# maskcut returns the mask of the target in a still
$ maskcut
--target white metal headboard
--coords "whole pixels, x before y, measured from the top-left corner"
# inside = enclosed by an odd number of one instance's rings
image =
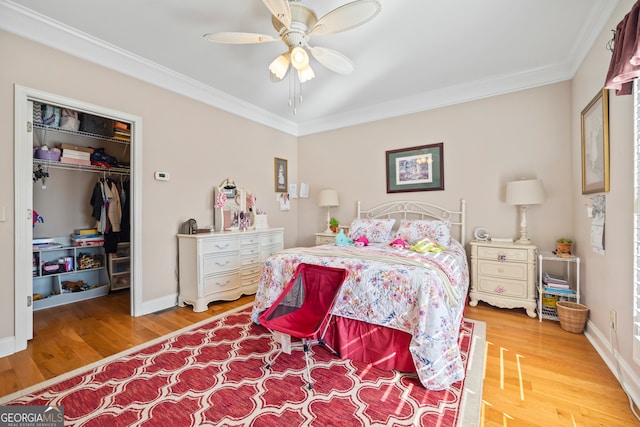
[[[385,218],[406,219],[425,219],[448,220],[453,228],[458,226],[459,236],[453,235],[460,243],[465,244],[466,202],[464,199],[460,199],[460,209],[456,211],[444,208],[439,206],[424,202],[416,201],[401,201],[389,202],[378,205],[369,209],[362,209],[360,200],[357,203],[357,219],[363,219]]]

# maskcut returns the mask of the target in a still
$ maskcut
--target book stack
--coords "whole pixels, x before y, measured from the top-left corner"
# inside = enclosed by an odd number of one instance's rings
[[[63,148],[62,155],[60,162],[64,163],[82,165],[86,166],[91,165],[90,153],[89,152],[72,149],[67,148]]]
[[[570,285],[569,281],[564,276],[548,273],[544,273],[543,277],[543,281],[544,287],[545,292],[550,292],[566,294],[574,294],[574,292]]]
[[[131,138],[131,132],[128,124],[116,121],[115,120],[114,127],[114,138],[123,141],[130,142]]]
[[[95,229],[76,229],[72,235],[71,233],[71,241],[74,246],[102,246],[104,243],[104,236]]]
[[[59,248],[63,246],[62,244],[55,242],[53,238],[34,238],[33,241],[33,251],[37,251],[39,250]]]

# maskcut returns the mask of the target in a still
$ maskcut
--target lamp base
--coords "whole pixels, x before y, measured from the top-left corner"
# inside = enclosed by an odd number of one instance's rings
[[[336,234],[333,231],[329,226],[327,229],[323,231],[323,233],[327,233]]]
[[[513,243],[517,244],[528,245],[533,244],[531,240],[527,237],[522,237],[520,238]]]

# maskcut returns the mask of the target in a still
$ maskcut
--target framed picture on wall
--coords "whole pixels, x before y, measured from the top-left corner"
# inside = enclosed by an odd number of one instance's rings
[[[605,192],[610,191],[609,172],[609,129],[608,106],[608,89],[602,89],[589,103],[581,113],[581,141],[582,163],[582,194]]]
[[[443,143],[434,144],[386,151],[386,167],[387,193],[440,190],[444,190],[444,174],[443,151]]]
[[[274,180],[275,192],[286,193],[288,189],[288,179],[287,160],[279,158],[274,158]]]

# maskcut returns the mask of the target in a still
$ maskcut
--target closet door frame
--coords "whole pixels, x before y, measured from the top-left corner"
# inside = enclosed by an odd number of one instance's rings
[[[14,204],[15,208],[14,257],[15,319],[14,352],[26,349],[28,340],[33,337],[33,318],[32,299],[33,291],[32,268],[32,220],[33,198],[32,177],[33,163],[32,142],[33,138],[32,113],[29,101],[34,101],[53,104],[79,111],[132,123],[130,154],[131,174],[130,178],[131,204],[131,291],[130,312],[133,317],[143,315],[142,306],[143,284],[141,262],[141,241],[142,195],[141,188],[142,118],[138,116],[23,86],[14,85]]]

